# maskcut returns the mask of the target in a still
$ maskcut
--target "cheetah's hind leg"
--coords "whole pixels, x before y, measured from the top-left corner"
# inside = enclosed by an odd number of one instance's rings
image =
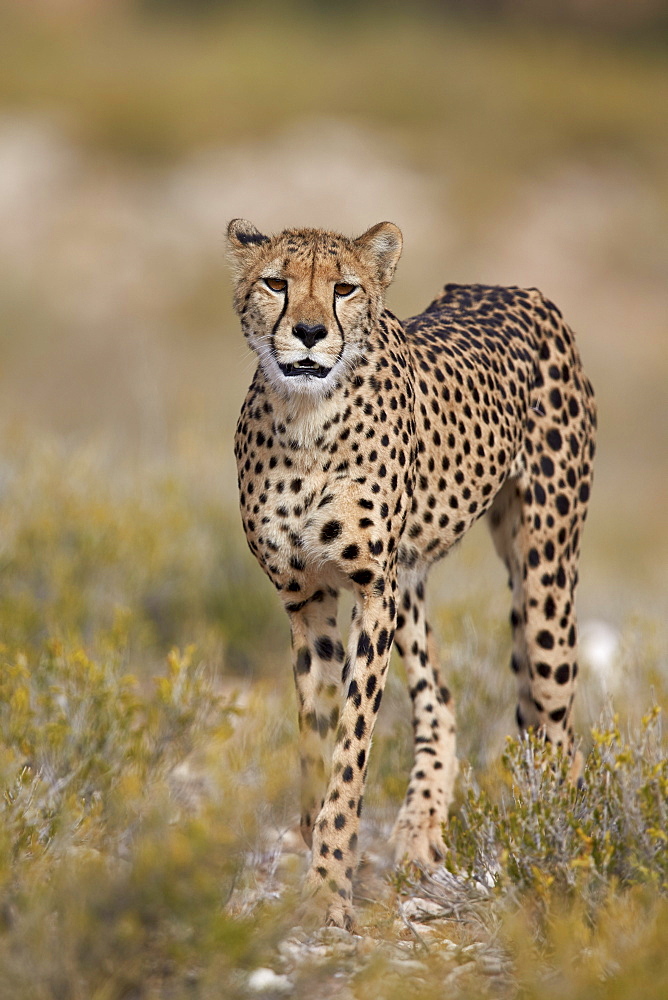
[[[518,683],[517,723],[521,731],[533,729],[553,745],[563,745],[573,753],[573,729],[571,715],[578,671],[575,602],[579,534],[584,516],[584,505],[577,502],[576,491],[567,498],[570,510],[568,521],[559,516],[558,505],[565,506],[565,501],[534,490],[521,476],[507,481],[497,497],[489,514],[492,537],[497,551],[507,567],[512,595],[511,623],[513,634],[511,666]],[[574,753],[572,776],[576,780],[580,756]]]

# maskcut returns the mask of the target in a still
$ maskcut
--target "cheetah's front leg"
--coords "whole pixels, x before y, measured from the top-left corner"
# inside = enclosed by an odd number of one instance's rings
[[[324,897],[328,902],[327,923],[351,929],[354,921],[352,902],[352,881],[357,861],[358,832],[372,735],[384,688],[395,626],[396,608],[394,596],[397,587],[394,582],[385,588],[387,596],[378,596],[375,590],[358,592],[356,617],[349,645],[349,659],[350,671],[333,753],[330,779],[324,804],[316,820],[313,832],[312,861],[307,880],[307,890]]]
[[[333,734],[339,722],[341,675],[344,653],[338,631],[336,618],[338,594],[334,589],[316,590],[311,598],[298,608],[290,610],[293,668],[298,701],[298,710],[301,780],[301,831],[307,845],[311,847],[313,822],[323,804],[333,743]]]
[[[425,617],[424,580],[413,587],[406,587],[403,592],[397,621],[396,646],[404,660],[413,709],[414,761],[407,792],[392,833],[396,861],[416,861],[428,866],[442,858],[444,851],[442,829],[448,818],[448,809],[453,797],[458,764],[455,752],[455,727],[454,706],[450,693],[441,683],[433,638]]]

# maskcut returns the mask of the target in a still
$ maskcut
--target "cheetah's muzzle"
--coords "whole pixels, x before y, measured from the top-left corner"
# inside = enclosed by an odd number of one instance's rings
[[[423,313],[402,322],[384,308],[384,295],[402,250],[401,232],[391,223],[380,223],[355,240],[325,231],[292,229],[268,238],[243,219],[229,223],[229,245],[236,269],[235,303],[244,333],[260,360],[239,419],[235,443],[241,513],[249,546],[277,590],[289,618],[295,683],[297,688],[302,785],[301,831],[312,852],[306,888],[327,903],[327,924],[353,927],[352,883],[357,862],[359,824],[374,726],[381,703],[393,645],[405,661],[413,718],[414,765],[392,837],[395,857],[428,865],[442,863],[445,827],[458,768],[454,709],[424,610],[426,574],[482,516],[487,517],[497,552],[506,565],[512,593],[512,668],[518,684],[517,724],[573,751],[572,710],[578,672],[575,603],[581,533],[590,493],[596,417],[592,387],[584,374],[573,334],[556,307],[535,289],[448,285]],[[340,589],[353,591],[354,606],[346,650],[336,620]]]

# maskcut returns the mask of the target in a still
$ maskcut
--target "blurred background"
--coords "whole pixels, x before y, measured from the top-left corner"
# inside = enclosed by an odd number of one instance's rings
[[[436,0],[410,3],[177,0],[4,0],[0,7],[0,624],[5,647],[34,651],[53,635],[121,648],[134,672],[150,671],[172,643],[193,643],[221,673],[237,679],[272,676],[289,685],[287,625],[268,584],[246,550],[237,513],[232,444],[235,419],[254,367],[233,315],[223,236],[228,219],[244,215],[265,231],[310,224],[357,235],[383,218],[397,222],[405,236],[405,252],[387,303],[401,317],[419,312],[447,281],[535,285],[556,302],[574,329],[599,402],[600,436],[594,495],[584,540],[580,600],[587,674],[581,712],[594,719],[609,692],[629,705],[629,690],[665,692],[668,564],[668,396],[668,11],[663,0]],[[505,685],[503,725],[513,730],[504,574],[481,524],[435,575],[434,614],[465,716]]]

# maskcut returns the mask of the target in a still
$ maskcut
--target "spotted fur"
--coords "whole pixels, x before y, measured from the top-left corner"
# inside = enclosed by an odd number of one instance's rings
[[[425,613],[425,582],[428,570],[486,513],[497,552],[507,566],[512,594],[513,668],[519,685],[517,720],[520,728],[534,727],[553,743],[572,745],[571,714],[578,670],[575,598],[579,544],[591,483],[595,420],[593,394],[570,331],[557,308],[534,289],[450,285],[419,315],[402,323],[384,308],[384,295],[401,253],[401,233],[392,223],[381,223],[356,240],[320,230],[289,230],[269,238],[241,219],[229,225],[229,244],[236,271],[235,302],[245,336],[260,360],[239,419],[235,445],[243,523],[250,548],[279,593],[289,617],[299,717],[302,782],[301,829],[313,855],[307,885],[327,897],[329,923],[352,926],[352,882],[370,745],[393,643],[405,660],[413,709],[415,755],[408,790],[392,834],[397,858],[430,863],[439,858],[457,770],[453,700],[443,680]],[[355,603],[346,651],[337,628],[337,596],[342,587],[353,591]]]

